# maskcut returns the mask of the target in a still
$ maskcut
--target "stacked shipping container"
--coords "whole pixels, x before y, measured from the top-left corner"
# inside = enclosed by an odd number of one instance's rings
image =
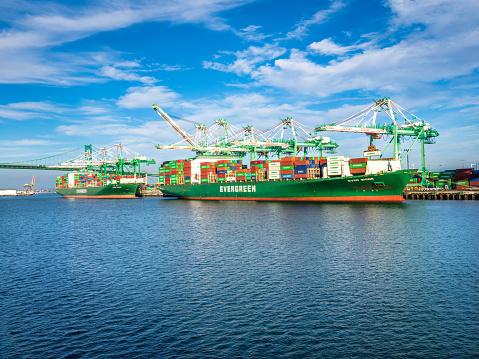
[[[464,169],[448,170],[440,172],[429,172],[427,178],[430,183],[436,187],[441,188],[448,188],[460,190],[472,188],[479,187],[479,171],[474,170],[471,168]],[[420,175],[415,175],[408,184],[409,187],[416,187],[420,185],[421,179]]]
[[[190,160],[178,160],[174,161],[164,162],[159,169],[159,184],[178,184],[191,183],[192,169]]]
[[[133,179],[136,177],[133,175],[103,174],[101,173],[89,172],[87,173],[73,172],[56,178],[56,188],[87,187],[98,187],[102,186],[127,179]]]
[[[199,162],[200,169],[194,182],[192,176],[192,160],[181,160],[164,162],[159,169],[159,184],[168,184],[199,183],[234,182],[276,180],[291,180],[333,177],[354,174],[360,175],[366,173],[368,158],[363,158],[350,160],[346,157],[341,156],[325,157],[285,157],[280,160],[261,160],[251,161],[251,168],[247,168],[240,160],[220,160]]]
[[[220,182],[271,180],[294,180],[301,179],[344,176],[345,175],[362,175],[366,174],[368,158],[349,159],[343,156],[332,156],[327,158],[319,157],[286,157],[279,160],[261,160],[251,161],[251,168],[249,169],[239,160],[228,160],[206,161],[200,163],[199,179],[195,182],[207,183]],[[163,163],[159,170],[159,184],[173,184],[192,183],[191,160],[178,160]]]

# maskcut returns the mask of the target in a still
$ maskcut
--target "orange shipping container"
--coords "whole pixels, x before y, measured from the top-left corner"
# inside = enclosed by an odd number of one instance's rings
[[[351,158],[350,160],[350,164],[361,163],[367,163],[368,159],[369,158]]]
[[[350,171],[351,174],[365,174],[366,172],[366,167],[362,167],[364,168],[351,168]]]

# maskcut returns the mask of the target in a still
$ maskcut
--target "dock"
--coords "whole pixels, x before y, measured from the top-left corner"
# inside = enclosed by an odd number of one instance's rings
[[[435,189],[421,188],[423,189],[406,189],[403,193],[403,197],[407,200],[474,200],[479,200],[479,189],[463,190],[457,190]]]

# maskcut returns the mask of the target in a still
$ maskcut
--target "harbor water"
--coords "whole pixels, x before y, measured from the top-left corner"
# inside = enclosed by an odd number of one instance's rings
[[[148,198],[129,200],[66,199],[53,194],[39,194],[32,197],[0,198],[0,358],[453,358],[479,358],[479,203],[464,201],[408,201],[400,204],[209,202]]]

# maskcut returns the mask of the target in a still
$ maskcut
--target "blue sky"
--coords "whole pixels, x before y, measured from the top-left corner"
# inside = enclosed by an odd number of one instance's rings
[[[190,153],[154,149],[154,145],[175,143],[181,139],[150,107],[155,102],[168,113],[208,125],[221,117],[238,127],[250,124],[259,129],[264,129],[288,116],[309,127],[342,120],[371,104],[371,100],[386,96],[434,126],[440,133],[436,144],[426,146],[428,166],[434,170],[467,167],[479,160],[479,2],[473,0],[307,1],[250,0],[104,1],[37,1],[3,0],[0,5],[0,163],[44,157],[90,143],[97,147],[109,147],[119,142],[131,149],[159,161],[189,157]],[[368,145],[366,135],[325,133],[340,144],[339,153],[359,158]],[[18,188],[31,178],[32,171],[17,171],[0,169],[0,188]],[[57,173],[36,171],[37,188],[52,188]],[[418,168],[420,148],[416,146],[409,162]],[[193,131],[191,123],[179,122],[187,131]],[[384,141],[377,146],[384,148]]]

